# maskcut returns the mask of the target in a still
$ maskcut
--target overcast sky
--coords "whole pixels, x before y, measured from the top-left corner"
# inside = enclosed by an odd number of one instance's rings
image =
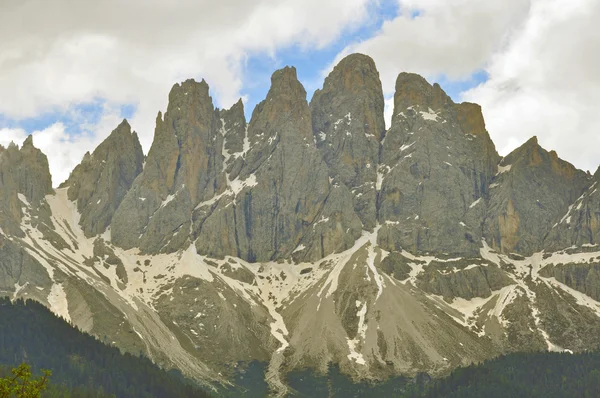
[[[215,105],[226,109],[242,96],[249,117],[255,104],[265,97],[273,70],[294,64],[310,98],[332,66],[347,53],[360,52],[373,56],[380,72],[389,116],[395,78],[400,71],[416,72],[439,84],[458,102],[465,100],[482,104],[488,130],[502,156],[536,134],[542,146],[583,169],[594,171],[600,163],[600,30],[595,26],[600,19],[600,0],[224,0],[93,0],[2,0],[0,8],[0,144],[20,143],[33,132],[35,144],[49,156],[55,186],[64,180],[86,151],[92,150],[127,116],[147,151],[151,143],[157,111],[166,109],[168,92],[174,83],[188,78],[207,79]]]

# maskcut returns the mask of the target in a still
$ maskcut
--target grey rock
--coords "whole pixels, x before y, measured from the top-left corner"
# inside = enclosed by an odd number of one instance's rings
[[[398,280],[402,281],[407,279],[411,275],[409,275],[412,268],[409,264],[409,260],[397,252],[392,252],[381,261],[380,267],[384,272]]]
[[[558,281],[578,291],[583,293],[597,301],[600,301],[600,259],[590,263],[576,263],[549,265],[540,270],[540,275],[546,277],[553,277]]]
[[[213,105],[208,86],[204,80],[199,83],[192,80],[188,80],[183,83],[174,85],[169,95],[169,105],[164,117],[159,113],[156,123],[155,138],[147,157],[144,170],[136,180],[116,212],[111,225],[112,241],[120,247],[127,248],[138,246],[146,253],[171,252],[183,247],[189,240],[188,232],[192,223],[191,214],[196,205],[222,191],[225,187],[223,165],[221,123]]]
[[[417,286],[427,292],[443,296],[446,300],[451,301],[456,297],[463,298],[469,300],[475,297],[481,297],[485,298],[490,296],[492,292],[515,283],[510,277],[509,277],[498,267],[494,265],[486,264],[477,259],[445,263],[433,262],[428,265],[424,273],[420,274],[417,280]],[[466,269],[466,264],[480,264],[480,265]]]
[[[39,208],[43,203],[45,196],[53,192],[52,183],[47,157],[38,149],[34,147],[32,137],[30,135],[25,141],[20,149],[13,143],[7,148],[0,146],[0,227],[5,233],[21,237],[23,233],[19,227],[23,214],[23,208],[29,206],[35,209]],[[25,204],[21,199],[25,199]],[[19,194],[23,195],[20,199]]]
[[[92,154],[86,153],[82,161],[73,171],[68,180],[61,184],[61,188],[68,188],[68,196],[70,200],[76,201],[78,210],[81,215],[80,224],[86,236],[91,237],[103,233],[110,226],[114,214],[132,185],[136,177],[142,172],[144,157],[143,152],[136,133],[131,131],[131,127],[127,121],[123,120],[104,142],[99,145]]]
[[[552,228],[554,224],[559,223],[568,210],[569,206],[591,185],[591,178],[585,173],[559,158],[554,151],[549,152],[540,147],[535,136],[505,157],[499,165],[499,171],[492,182],[490,200],[484,227],[485,239],[491,247],[503,252],[515,252],[526,255],[542,249],[544,237]]]
[[[247,125],[244,113],[244,106],[241,99],[228,110],[219,110],[219,117],[221,118],[224,138],[223,143],[223,154],[227,160],[231,159],[232,160],[236,158],[232,155],[242,152],[244,149],[244,143],[246,136]]]
[[[378,220],[381,225],[378,243],[387,250],[398,250],[402,248],[414,252],[430,252],[475,255],[480,247],[482,215],[472,216],[474,204],[479,200],[485,202],[489,194],[489,185],[495,173],[499,157],[485,127],[479,105],[465,103],[456,105],[437,84],[431,85],[422,77],[414,74],[401,73],[397,79],[391,128],[386,133],[382,148],[377,187],[380,191],[378,198]]]
[[[199,253],[220,257],[228,255],[237,256],[249,261],[263,261],[289,258],[293,253],[296,260],[314,260],[332,252],[344,250],[352,245],[356,237],[360,235],[361,223],[352,210],[352,199],[348,190],[330,179],[328,169],[315,145],[311,125],[311,117],[304,88],[297,79],[295,68],[287,67],[275,72],[272,77],[272,84],[266,99],[257,106],[248,127],[249,151],[239,160],[240,166],[228,175],[229,193],[221,198],[217,204],[209,204],[202,209],[201,223],[198,227],[196,245]]]
[[[0,233],[0,294],[14,293],[18,286],[23,287],[28,284],[35,286],[49,286],[51,281],[47,271],[36,259],[27,252],[19,242],[11,240]]]
[[[550,230],[544,241],[544,248],[548,251],[554,251],[570,247],[574,245],[580,247],[584,245],[593,246],[600,245],[600,167],[593,176],[593,181],[590,187],[573,203],[569,207],[567,211],[560,221],[554,224]]]
[[[379,162],[379,144],[385,133],[384,110],[384,99],[379,75],[374,62],[370,57],[360,54],[352,54],[341,60],[325,80],[323,88],[315,92],[311,101],[312,127],[317,145],[332,174],[341,180],[351,191],[353,195],[355,209],[366,229],[372,229],[376,223],[376,192],[377,166]]]

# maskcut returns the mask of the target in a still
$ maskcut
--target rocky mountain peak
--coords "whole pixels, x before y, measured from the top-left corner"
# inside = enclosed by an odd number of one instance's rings
[[[147,353],[155,362],[207,382],[220,381],[241,363],[270,360],[266,378],[275,392],[285,396],[285,373],[299,369],[326,369],[331,362],[358,379],[384,379],[401,374],[428,372],[435,376],[462,365],[516,350],[585,350],[600,347],[600,278],[600,168],[592,178],[540,146],[535,137],[501,160],[487,132],[480,106],[469,103],[456,104],[436,85],[413,73],[398,75],[393,124],[384,132],[382,86],[374,62],[363,54],[353,54],[340,61],[307,105],[305,91],[292,66],[274,72],[268,96],[255,108],[248,124],[241,99],[229,109],[215,109],[206,81],[187,80],[172,87],[166,112],[157,114],[154,141],[146,159],[130,124],[124,119],[92,153],[88,152],[60,189],[53,194],[46,160],[29,137],[21,147],[0,148],[0,291],[13,296],[38,299],[79,327],[131,353]]]
[[[260,145],[264,140],[291,140],[296,142],[312,140],[312,133],[310,125],[310,113],[306,99],[306,91],[298,79],[295,67],[287,66],[274,72],[271,78],[271,86],[264,101],[258,104],[254,110],[249,125],[248,135],[252,146]],[[293,128],[292,124],[299,124]]]
[[[502,251],[529,254],[542,249],[544,236],[564,215],[568,208],[585,190],[591,183],[589,176],[569,163],[559,158],[556,152],[548,152],[538,144],[538,138],[534,136],[508,155],[499,163],[498,170],[491,186],[492,195],[486,221],[488,231],[486,233],[490,240],[490,246]]]
[[[536,168],[548,168],[561,177],[568,179],[574,179],[578,178],[582,180],[588,179],[583,171],[579,170],[571,164],[559,158],[555,151],[548,151],[539,145],[537,136],[533,136],[527,141],[504,158],[502,164],[513,164],[517,167]]]
[[[22,146],[23,148],[28,147],[32,148],[34,147],[33,142],[33,136],[31,135],[29,135],[24,142]]]
[[[476,136],[485,136],[489,137],[486,130],[485,123],[480,105],[467,102],[463,102],[455,106],[457,113],[457,120],[461,128],[465,134],[470,134]]]
[[[244,110],[244,105],[241,98],[229,109],[223,110],[219,110],[218,114],[222,124],[222,131],[224,139],[223,146],[223,153],[227,166],[232,160],[233,162],[232,154],[239,153],[244,150],[244,141],[246,138],[246,129],[247,125]]]
[[[384,99],[379,74],[372,59],[364,54],[352,54],[341,60],[326,78],[323,87],[315,92],[310,105],[312,116],[312,128],[315,140],[324,160],[331,169],[331,174],[339,178],[353,194],[355,210],[367,229],[374,228],[376,221],[376,172],[379,161],[379,143],[385,134],[384,109]]]
[[[23,214],[23,208],[31,207],[36,210],[43,203],[45,196],[53,192],[48,160],[45,154],[33,145],[33,136],[29,135],[20,148],[12,141],[6,150],[0,146],[0,229],[6,232],[20,237],[22,233],[19,227]]]
[[[191,104],[195,102],[211,101],[209,94],[209,87],[206,81],[203,79],[199,82],[197,82],[193,79],[188,79],[183,82],[174,84],[169,93],[169,101],[167,109],[167,112],[172,110],[177,107],[179,107],[183,104]]]
[[[402,72],[398,75],[395,86],[394,105],[394,114],[392,118],[392,125],[397,118],[399,112],[402,112],[409,108],[420,108],[417,110],[427,112],[430,108],[435,112],[443,108],[446,108],[454,104],[450,98],[441,88],[437,83],[431,84],[424,78],[418,74]]]
[[[213,196],[224,188],[223,163],[223,143],[222,124],[219,119],[219,113],[214,107],[207,83],[203,79],[200,83],[190,79],[180,84],[175,84],[169,94],[169,103],[165,115],[158,114],[154,140],[147,157],[145,169],[136,180],[117,212],[112,224],[113,242],[123,247],[132,247],[139,244],[142,250],[149,252],[170,251],[178,249],[188,241],[188,234],[179,234],[179,239],[172,239],[173,235],[185,224],[190,228],[192,211],[197,204]]]
[[[114,213],[121,203],[136,178],[142,171],[144,158],[143,151],[136,133],[131,131],[131,127],[125,118],[98,147],[91,153],[87,152],[82,161],[73,171],[67,181],[61,184],[61,188],[67,188],[68,199],[77,202],[78,209],[81,214],[80,224],[86,236],[91,237],[105,232],[111,223]]]
[[[36,204],[42,201],[45,196],[53,192],[52,185],[52,177],[49,170],[49,165],[47,157],[42,151],[34,146],[33,138],[30,134],[24,142],[14,161],[15,171],[19,185],[19,192],[23,194],[32,203]]]
[[[274,120],[279,112],[284,112],[291,117],[303,117],[308,116],[308,108],[306,100],[306,92],[303,86],[297,77],[296,68],[287,66],[274,72],[271,78],[271,85],[266,98],[263,112],[265,112],[268,120]],[[252,118],[254,120],[254,113]]]

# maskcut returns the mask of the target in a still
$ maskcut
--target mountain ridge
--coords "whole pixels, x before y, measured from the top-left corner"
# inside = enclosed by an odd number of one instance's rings
[[[385,131],[382,87],[374,61],[361,53],[347,56],[334,68],[310,102],[293,66],[275,71],[267,98],[256,106],[248,123],[241,100],[225,111],[214,107],[207,82],[190,80],[172,86],[166,113],[158,112],[154,142],[146,157],[126,120],[91,154],[87,154],[65,183],[53,191],[47,161],[29,137],[22,147],[0,148],[0,234],[0,291],[12,298],[27,297],[36,299],[87,332],[109,336],[125,351],[143,350],[155,363],[179,368],[185,374],[208,383],[223,382],[230,366],[239,361],[269,361],[267,379],[275,394],[287,392],[282,373],[308,367],[324,373],[332,361],[352,377],[379,379],[399,374],[444,374],[456,367],[517,350],[587,350],[599,346],[600,252],[600,197],[595,189],[599,179],[580,170],[540,147],[535,136],[502,159],[486,129],[481,109],[476,103],[455,104],[442,88],[413,73],[398,74],[391,127]]]

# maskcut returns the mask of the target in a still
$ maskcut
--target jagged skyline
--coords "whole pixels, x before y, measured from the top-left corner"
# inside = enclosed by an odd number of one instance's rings
[[[535,134],[543,147],[556,150],[561,157],[585,170],[594,171],[598,161],[592,149],[598,145],[596,114],[598,104],[597,51],[600,41],[593,25],[600,9],[596,1],[582,0],[572,2],[527,0],[442,2],[438,1],[386,0],[294,2],[239,4],[235,1],[209,6],[183,0],[171,3],[132,3],[115,9],[108,0],[97,2],[92,15],[86,5],[74,7],[68,2],[56,2],[49,11],[43,2],[3,4],[2,16],[8,44],[0,52],[0,92],[0,143],[22,142],[29,133],[35,133],[37,144],[54,157],[50,161],[56,184],[63,180],[86,152],[98,145],[125,116],[137,132],[146,153],[153,137],[156,112],[166,110],[166,94],[173,83],[190,78],[207,78],[217,106],[228,109],[241,95],[245,101],[247,115],[267,93],[271,71],[286,65],[294,65],[310,97],[334,64],[348,52],[362,52],[373,57],[380,69],[389,120],[395,75],[402,71],[421,73],[431,82],[439,81],[455,101],[468,100],[482,105],[489,131],[503,156]],[[23,18],[37,22],[25,33],[14,23]],[[178,19],[177,29],[167,21]],[[150,33],[144,26],[154,26]],[[587,54],[584,61],[577,54]]]

